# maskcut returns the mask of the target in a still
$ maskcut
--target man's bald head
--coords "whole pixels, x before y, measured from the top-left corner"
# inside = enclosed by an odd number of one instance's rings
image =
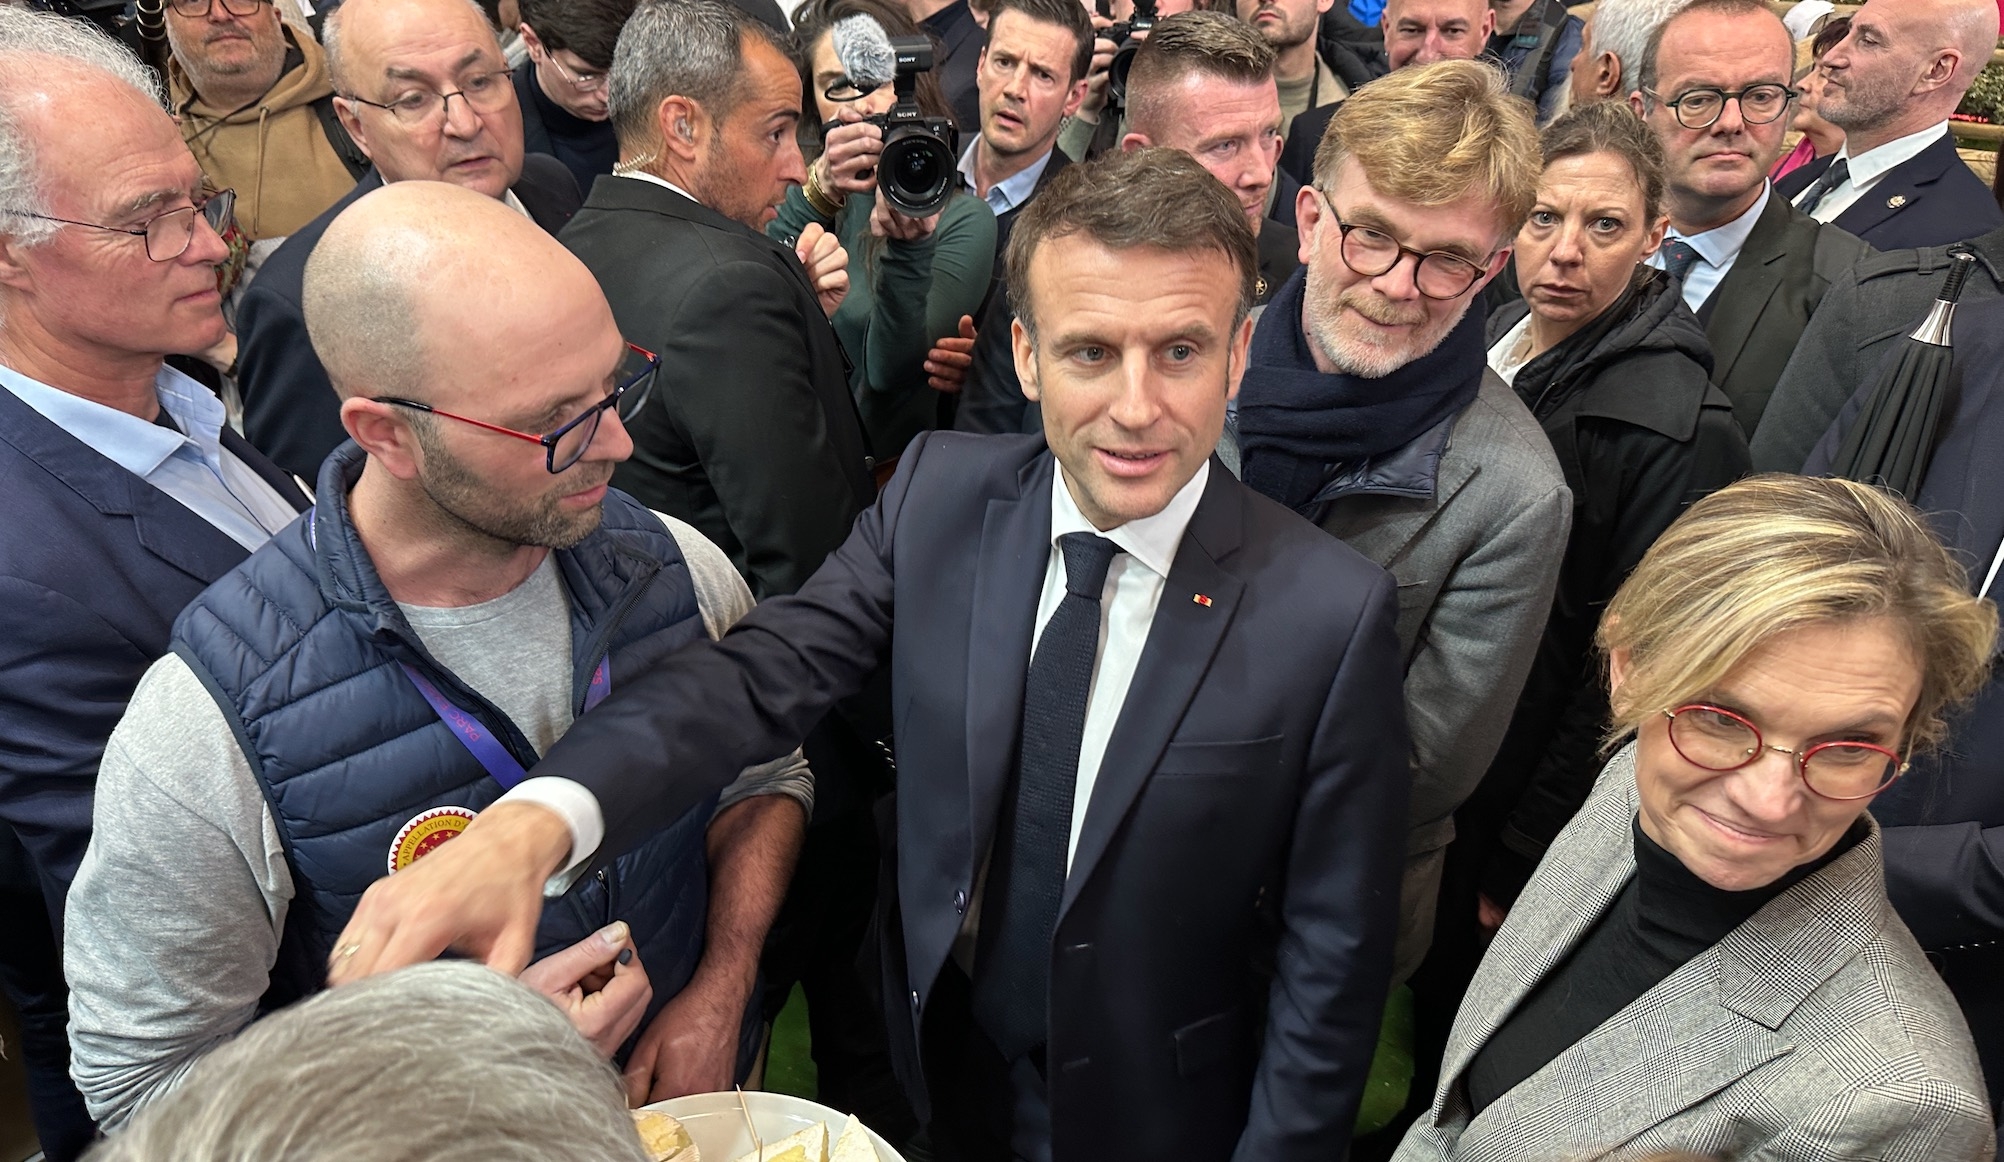
[[[545,346],[565,347],[594,326],[609,325],[609,308],[589,271],[548,233],[502,203],[453,184],[413,181],[386,186],[359,199],[335,219],[314,249],[306,267],[302,301],[309,338],[343,400],[359,395],[409,397],[453,411],[476,382],[500,387],[504,377],[490,378],[482,372],[520,356],[531,360]]]
[[[1854,155],[1946,120],[1989,60],[2000,30],[1996,0],[1869,0],[1854,17],[1848,35],[1821,59],[1826,82],[1817,112],[1847,133],[1847,150]]]

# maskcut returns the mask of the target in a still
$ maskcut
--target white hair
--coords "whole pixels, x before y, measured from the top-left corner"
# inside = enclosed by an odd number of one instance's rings
[[[1656,31],[1691,0],[1598,0],[1593,11],[1590,33],[1591,49],[1594,55],[1609,53],[1616,56],[1621,66],[1621,91],[1614,98],[1625,100],[1629,93],[1641,87],[1644,59],[1651,37]]]
[[[132,87],[157,107],[166,108],[158,76],[122,45],[83,21],[0,3],[0,231],[24,246],[39,245],[53,235],[56,224],[24,215],[46,213],[36,144],[22,128],[16,104],[22,95],[36,90],[47,75],[52,59],[97,71]]]
[[[577,1162],[646,1162],[618,1077],[551,1002],[514,979],[472,962],[439,960],[321,993],[259,1021],[197,1063],[175,1089],[143,1108],[130,1124],[89,1156],[89,1162]]]

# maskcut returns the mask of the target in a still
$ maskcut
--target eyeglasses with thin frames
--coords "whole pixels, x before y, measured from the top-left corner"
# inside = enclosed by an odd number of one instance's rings
[[[1327,192],[1318,187],[1312,187],[1329,211],[1341,234],[1339,254],[1352,271],[1367,278],[1379,277],[1391,271],[1409,255],[1416,259],[1414,285],[1422,296],[1441,301],[1452,300],[1466,293],[1486,272],[1486,267],[1447,251],[1422,251],[1408,247],[1392,236],[1378,229],[1342,221]]]
[[[1741,120],[1748,125],[1765,125],[1779,119],[1800,93],[1784,85],[1763,82],[1733,92],[1705,86],[1687,90],[1673,100],[1663,100],[1656,91],[1644,89],[1645,95],[1671,109],[1679,124],[1688,129],[1706,129],[1715,124],[1723,114],[1727,100],[1738,102]]]
[[[212,4],[219,4],[230,15],[241,18],[249,17],[256,14],[260,8],[271,2],[271,0],[170,0],[170,6],[175,13],[183,18],[196,19],[206,18],[210,14]]]
[[[594,93],[603,90],[607,81],[607,74],[602,72],[574,74],[564,66],[551,50],[544,49],[541,55],[559,74],[567,84],[580,93]]]
[[[1661,712],[1669,721],[1669,739],[1676,752],[1687,761],[1708,771],[1725,772],[1749,766],[1770,750],[1788,757],[1799,779],[1814,795],[1836,801],[1851,801],[1875,796],[1906,772],[1908,766],[1895,750],[1869,743],[1844,740],[1821,743],[1798,749],[1767,744],[1758,728],[1742,714],[1708,703],[1692,703]]]
[[[190,205],[168,210],[134,227],[116,227],[25,211],[9,211],[17,216],[143,238],[148,258],[156,262],[172,262],[186,252],[193,241],[195,216],[198,212],[219,237],[232,224],[235,195],[233,188],[202,194]]]
[[[514,93],[510,71],[503,69],[474,75],[462,82],[460,88],[443,93],[428,89],[413,89],[386,103],[370,100],[351,93],[341,94],[344,99],[389,112],[406,125],[419,125],[442,118],[453,97],[460,97],[471,110],[479,113],[494,112],[506,105]]]
[[[374,402],[401,407],[452,420],[540,445],[546,451],[546,469],[554,476],[576,464],[590,447],[606,411],[616,407],[623,422],[633,419],[649,400],[661,362],[659,356],[630,342],[626,344],[628,354],[613,390],[602,400],[589,406],[582,414],[550,432],[539,435],[448,412],[419,401],[393,397],[371,397]],[[636,368],[631,365],[636,356],[644,364]]]

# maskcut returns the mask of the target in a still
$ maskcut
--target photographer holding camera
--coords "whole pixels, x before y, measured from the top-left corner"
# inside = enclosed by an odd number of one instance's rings
[[[830,319],[853,364],[849,384],[880,465],[891,461],[917,433],[937,427],[940,395],[927,386],[924,363],[934,340],[956,333],[959,318],[977,312],[988,290],[996,248],[996,216],[982,199],[960,195],[952,128],[932,70],[930,44],[902,10],[885,0],[817,0],[802,12],[795,32],[796,56],[814,108],[822,148],[803,185],[790,190],[767,234],[789,239],[814,222],[836,234],[849,254],[849,293]]]

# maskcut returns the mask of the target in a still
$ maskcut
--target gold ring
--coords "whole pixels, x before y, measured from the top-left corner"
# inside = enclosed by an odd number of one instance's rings
[[[361,949],[361,943],[350,943],[338,947],[334,953],[334,958],[344,960],[350,958]]]

